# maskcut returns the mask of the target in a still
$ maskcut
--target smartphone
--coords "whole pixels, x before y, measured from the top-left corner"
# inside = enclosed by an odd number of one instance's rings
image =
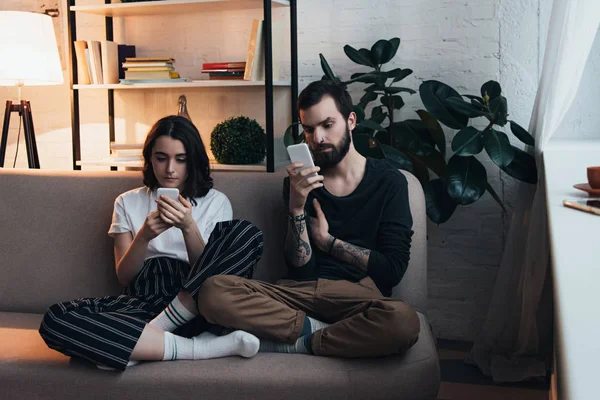
[[[296,174],[303,170],[315,166],[313,159],[308,146],[306,143],[301,143],[299,144],[291,145],[287,147],[287,151],[290,158],[292,162],[300,162],[304,164],[304,166],[296,169]],[[318,173],[314,173],[308,176],[316,176]]]
[[[158,188],[157,191],[157,197],[159,197],[163,195],[176,201],[178,201],[179,191],[177,188]]]

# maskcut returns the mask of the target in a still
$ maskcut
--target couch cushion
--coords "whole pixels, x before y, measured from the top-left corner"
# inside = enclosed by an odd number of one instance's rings
[[[86,398],[91,399],[124,398],[132,399],[173,398],[194,395],[203,398],[246,399],[364,399],[435,399],[439,386],[439,367],[432,336],[424,316],[420,314],[421,332],[418,342],[404,355],[373,359],[351,360],[298,355],[260,353],[250,360],[235,357],[201,361],[147,362],[130,368],[123,373],[102,371],[85,362],[67,357],[47,347],[37,332],[42,316],[38,314],[6,313],[0,312],[0,379],[3,398]]]

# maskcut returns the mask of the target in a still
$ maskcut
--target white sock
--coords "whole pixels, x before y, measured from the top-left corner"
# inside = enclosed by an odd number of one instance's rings
[[[169,332],[164,332],[164,349],[163,360],[190,360],[194,359],[194,342],[190,339],[175,335]]]
[[[192,359],[196,360],[217,358],[237,355],[248,358],[252,357],[257,353],[260,346],[260,341],[255,336],[243,331],[236,331],[224,336],[217,336],[209,332],[205,332],[195,337],[189,339],[174,335],[169,332],[165,332],[164,343],[164,351],[163,360],[169,360]]]
[[[225,357],[238,355],[247,358],[253,357],[258,352],[260,345],[259,339],[255,336],[245,331],[238,330],[224,336],[217,336],[209,332],[205,332],[193,338],[194,346],[194,359],[207,359]]]
[[[306,316],[310,324],[310,333],[313,333],[321,329],[328,327],[330,324],[323,322],[308,316]],[[305,320],[305,325],[306,323],[306,318]]]
[[[186,308],[181,302],[178,297],[175,297],[171,303],[157,316],[152,320],[149,323],[167,332],[173,332],[178,327],[186,323],[195,318],[195,315]]]

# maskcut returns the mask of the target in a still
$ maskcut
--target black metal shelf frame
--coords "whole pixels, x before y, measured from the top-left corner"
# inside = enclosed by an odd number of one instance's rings
[[[267,144],[267,158],[266,166],[267,172],[275,172],[274,157],[274,110],[272,52],[272,0],[263,0],[264,18],[264,36],[265,60],[265,109]],[[77,39],[76,18],[77,11],[72,11],[70,7],[75,6],[75,0],[68,0],[68,35],[70,39],[69,52],[71,63],[71,114],[73,169],[78,171],[82,168],[76,163],[81,160],[80,116],[79,107],[79,91],[72,88],[78,81],[78,75],[76,58],[74,53],[73,44]],[[290,15],[291,71],[291,110],[292,122],[296,122],[298,118],[298,112],[296,106],[296,100],[298,96],[298,72],[297,33],[297,5],[296,0],[289,0]],[[114,89],[108,89],[109,139],[109,143],[115,140],[114,97]],[[113,41],[113,17],[105,16],[106,40]],[[295,124],[293,133],[297,135],[298,128]],[[105,0],[105,4],[111,4],[111,0]],[[113,165],[110,170],[118,170]]]

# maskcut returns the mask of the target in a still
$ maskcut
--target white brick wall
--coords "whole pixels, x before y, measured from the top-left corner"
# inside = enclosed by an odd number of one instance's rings
[[[369,47],[380,38],[401,37],[400,51],[390,67],[413,68],[414,74],[402,83],[416,90],[423,79],[438,79],[452,85],[461,93],[477,93],[481,84],[490,79],[500,80],[508,100],[511,117],[524,126],[528,125],[543,55],[544,38],[551,5],[551,0],[328,0],[302,0],[298,2],[299,70],[301,87],[322,76],[318,54],[323,53],[337,73],[346,79],[351,73],[365,70],[347,59],[342,49],[346,43],[356,47]],[[437,335],[444,338],[469,340],[474,338],[482,324],[494,283],[509,219],[489,196],[485,196],[474,205],[460,208],[449,222],[439,227],[429,224],[429,275],[430,317]],[[125,28],[115,20],[115,36],[138,46],[138,52],[173,51],[181,62],[178,67],[184,73],[194,71],[207,59],[245,57],[245,42],[248,33],[243,24],[246,12],[235,12],[225,18],[216,13],[207,19],[158,17],[132,19]],[[25,88],[23,95],[32,102],[41,162],[44,168],[67,169],[71,167],[69,92],[67,83],[59,87]],[[107,152],[105,95],[99,92],[82,92],[82,120],[85,125],[82,135],[82,151],[86,157],[101,157]],[[600,46],[597,42],[585,76],[588,83],[581,88],[574,115],[569,115],[564,132],[584,136],[597,135],[599,116],[583,106],[594,100],[599,87],[596,78],[600,69]],[[511,205],[514,185],[512,179],[499,173],[493,165],[486,163],[491,183],[507,204]],[[33,11],[51,7],[62,7],[62,1],[51,4],[38,0],[4,0],[2,9]],[[103,35],[103,21],[99,18],[79,16],[78,37]],[[415,118],[414,110],[422,108],[418,95],[406,96],[407,106],[399,113],[402,118]],[[17,124],[12,123],[6,163],[12,165],[15,149]],[[62,21],[56,23],[62,47],[68,44]],[[16,98],[16,90],[0,88],[0,98]],[[210,34],[218,31],[224,23],[229,34],[226,40]],[[20,149],[17,165],[26,167],[25,152]],[[360,85],[354,85],[352,92],[357,100],[361,94]],[[138,107],[150,104],[149,99]]]

